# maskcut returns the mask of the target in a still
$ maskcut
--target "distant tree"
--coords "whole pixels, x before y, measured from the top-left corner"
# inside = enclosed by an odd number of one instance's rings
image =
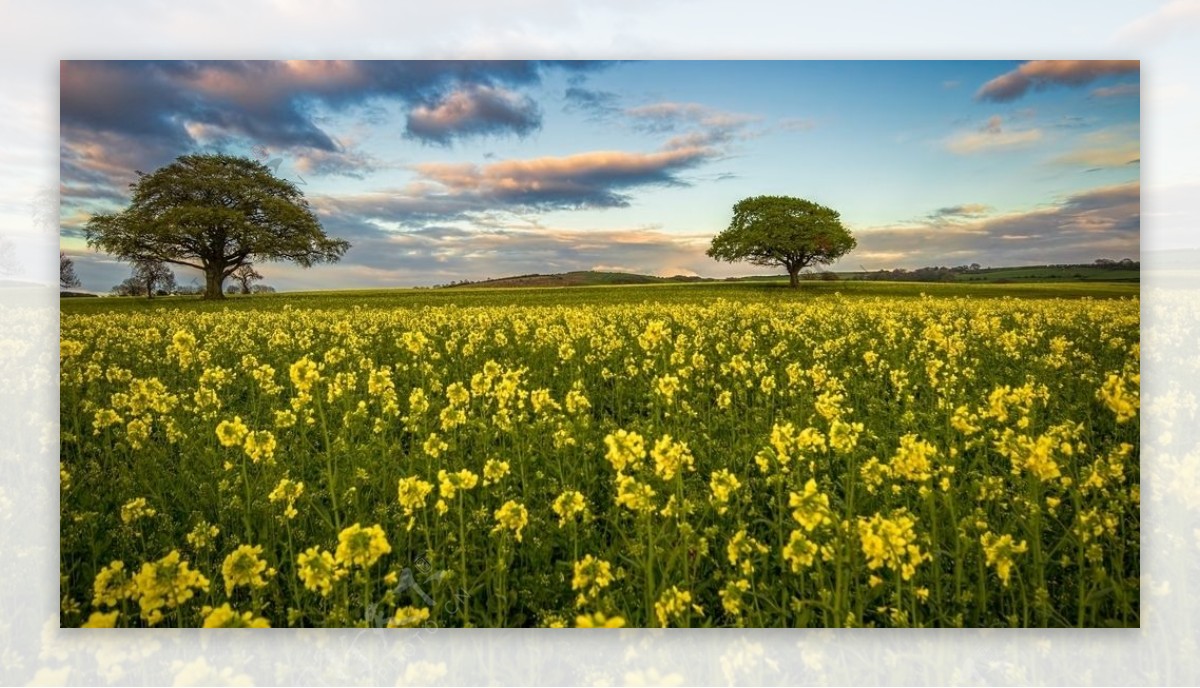
[[[241,285],[241,294],[251,294],[251,283],[261,280],[264,277],[254,269],[253,265],[249,263],[245,263],[238,267],[230,276]]]
[[[148,298],[152,298],[157,290],[170,291],[176,287],[174,273],[161,261],[143,259],[133,261],[133,278],[142,286],[141,293],[145,293]]]
[[[128,277],[121,283],[111,288],[111,293],[116,296],[134,296],[140,294],[144,288],[143,284],[137,277]]]
[[[787,270],[792,288],[799,287],[799,272],[810,265],[830,263],[853,249],[858,243],[841,222],[839,213],[827,207],[800,198],[777,196],[760,196],[745,199],[734,205],[732,221],[728,227],[714,238],[706,254],[718,260],[732,262],[746,260],[756,266],[783,266]]]
[[[257,294],[263,294],[276,293],[276,289],[269,285],[258,284],[252,286],[251,289],[252,293]]]
[[[81,283],[75,272],[73,260],[60,250],[60,289],[80,288]]]
[[[225,293],[230,295],[234,294],[238,294],[240,290],[238,286],[232,284],[225,288]]]
[[[206,276],[205,299],[221,299],[223,281],[242,265],[255,261],[292,261],[304,267],[338,260],[350,246],[345,240],[328,238],[301,192],[291,182],[275,177],[266,165],[248,158],[216,154],[180,156],[175,162],[149,174],[138,171],[129,207],[119,213],[94,215],[85,226],[89,244],[125,260],[154,260],[200,269]]]

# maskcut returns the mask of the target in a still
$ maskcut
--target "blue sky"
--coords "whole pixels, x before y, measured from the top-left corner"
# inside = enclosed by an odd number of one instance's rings
[[[746,196],[777,194],[803,197],[833,207],[859,239],[859,247],[835,267],[872,269],[966,264],[1011,265],[1137,257],[1140,237],[1139,68],[1129,61],[703,62],[537,63],[389,62],[63,62],[61,69],[61,247],[74,257],[86,290],[105,291],[128,275],[128,265],[87,249],[80,231],[89,215],[121,208],[136,169],[150,171],[189,151],[221,150],[278,162],[277,173],[300,184],[329,234],[348,239],[353,246],[339,264],[305,270],[285,264],[261,264],[267,282],[283,289],[415,286],[526,273],[594,269],[720,277],[768,272],[750,265],[717,263],[703,255],[710,238],[728,224],[732,205]],[[183,284],[195,276],[178,268]]]

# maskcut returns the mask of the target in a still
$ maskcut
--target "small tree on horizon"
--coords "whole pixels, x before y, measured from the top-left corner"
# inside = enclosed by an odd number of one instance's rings
[[[251,287],[252,283],[263,279],[263,276],[254,269],[253,265],[249,263],[245,263],[237,268],[230,276],[241,285],[241,294],[245,295],[253,293]]]
[[[60,289],[80,288],[81,283],[75,271],[72,259],[65,254],[65,252],[60,250]]]
[[[148,298],[153,298],[155,291],[160,289],[167,292],[174,290],[176,281],[174,274],[163,262],[152,260],[134,260],[133,265],[133,272],[132,277],[141,287]]]
[[[706,255],[725,262],[747,261],[755,265],[770,267],[781,266],[787,270],[792,288],[798,288],[800,271],[811,265],[831,263],[856,247],[857,242],[841,222],[839,212],[808,200],[782,196],[758,196],[744,199],[734,205],[731,224],[713,239]]]

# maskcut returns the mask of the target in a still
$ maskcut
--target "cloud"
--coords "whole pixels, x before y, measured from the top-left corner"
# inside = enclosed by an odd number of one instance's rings
[[[564,93],[565,104],[564,109],[568,112],[584,112],[592,119],[606,119],[620,112],[618,104],[619,98],[615,93],[604,91],[589,89],[579,85],[572,85],[567,88]]]
[[[539,108],[531,98],[502,88],[473,84],[447,94],[433,104],[416,106],[408,115],[406,130],[410,136],[424,141],[446,145],[454,139],[470,136],[511,133],[523,137],[540,128],[542,121]]]
[[[928,215],[929,219],[941,219],[971,217],[977,217],[985,214],[991,209],[987,205],[975,203],[969,203],[939,208]]]
[[[961,132],[951,136],[943,143],[948,150],[959,155],[967,155],[984,152],[1005,150],[1024,147],[1041,140],[1043,135],[1040,129],[1035,128],[1014,130],[1004,128],[1001,116],[994,115],[984,125],[975,131]]]
[[[633,121],[635,127],[649,132],[673,132],[685,127],[694,126],[709,130],[734,130],[760,119],[756,116],[726,112],[695,103],[660,102],[626,109],[623,113]]]
[[[1048,206],[1027,211],[988,215],[950,217],[940,210],[930,214],[928,221],[857,230],[859,247],[847,260],[877,260],[884,264],[868,265],[870,269],[960,264],[974,262],[992,266],[1091,262],[1098,257],[1135,257],[1139,254],[1140,232],[1140,184],[1132,183],[1095,188],[1070,195]]]
[[[976,94],[975,99],[997,102],[1006,102],[1018,99],[1030,90],[1042,90],[1052,85],[1069,86],[1082,86],[1102,77],[1136,73],[1140,70],[1139,60],[1045,60],[1025,62],[1016,69],[993,79],[984,84]]]
[[[451,196],[476,197],[505,204],[539,208],[620,207],[630,204],[626,189],[643,186],[683,185],[675,173],[699,164],[713,157],[716,151],[699,146],[674,146],[654,153],[640,153],[620,151],[594,151],[565,156],[503,161],[481,165],[466,163],[428,163],[417,165],[416,169],[422,179],[438,184]]]
[[[720,149],[697,146],[693,147],[665,147],[655,152],[593,151],[570,155],[501,160],[483,163],[428,162],[411,166],[416,178],[404,186],[362,193],[316,196],[309,200],[323,223],[343,217],[405,230],[427,224],[468,221],[477,226],[494,216],[504,216],[507,222],[513,214],[538,211],[625,207],[632,203],[632,192],[637,188],[691,185],[680,173],[721,157]]]
[[[312,173],[361,176],[377,168],[378,163],[328,130],[327,114],[359,112],[367,119],[378,117],[380,103],[395,102],[418,113],[414,121],[415,130],[434,137],[502,130],[505,122],[516,133],[528,132],[534,121],[528,101],[509,98],[508,88],[537,83],[548,69],[580,72],[604,66],[597,63],[504,61],[65,61],[60,65],[60,120],[65,158],[62,171],[64,181],[123,187],[133,163],[152,169],[202,146],[259,145],[297,158],[297,164]],[[455,106],[465,100],[469,107],[455,120]]]
[[[1113,86],[1096,88],[1089,94],[1094,98],[1115,98],[1131,96],[1140,96],[1140,83],[1126,83]]]
[[[1112,127],[1089,133],[1080,138],[1081,144],[1073,150],[1055,158],[1052,162],[1064,165],[1076,165],[1092,168],[1119,167],[1140,161],[1140,146],[1137,136],[1137,127],[1123,127]]]

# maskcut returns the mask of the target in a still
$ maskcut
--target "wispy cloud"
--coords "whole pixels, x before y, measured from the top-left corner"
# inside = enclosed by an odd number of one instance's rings
[[[1091,96],[1097,98],[1114,98],[1140,95],[1140,84],[1136,83],[1127,83],[1113,86],[1096,88],[1091,92]]]
[[[576,84],[568,87],[564,93],[565,104],[564,109],[569,112],[577,111],[587,113],[591,119],[605,119],[620,113],[619,96],[615,93],[587,88]]]
[[[1096,188],[1068,196],[1048,206],[1020,212],[951,216],[940,210],[930,214],[928,220],[881,227],[863,228],[857,232],[859,247],[847,260],[877,261],[884,264],[866,266],[871,269],[900,266],[954,265],[975,262],[996,266],[1006,265],[1089,262],[1100,257],[1137,257],[1139,250],[1140,220],[1140,184],[1132,183]]]
[[[985,124],[976,130],[956,133],[944,141],[944,145],[951,152],[961,155],[968,155],[983,152],[1008,150],[1027,146],[1041,140],[1043,136],[1042,131],[1036,128],[1018,129],[1014,130],[1006,128],[1001,117],[997,115],[991,117]]]
[[[1119,167],[1140,161],[1140,147],[1137,127],[1122,126],[1103,129],[1085,134],[1076,148],[1055,158],[1054,163],[1068,165],[1076,165],[1092,168]]]
[[[1041,90],[1052,85],[1067,86],[1083,86],[1102,77],[1135,73],[1139,71],[1139,62],[1135,60],[1045,60],[1025,62],[1015,69],[985,83],[976,94],[976,99],[997,102],[1006,102],[1016,100],[1031,90]]]

